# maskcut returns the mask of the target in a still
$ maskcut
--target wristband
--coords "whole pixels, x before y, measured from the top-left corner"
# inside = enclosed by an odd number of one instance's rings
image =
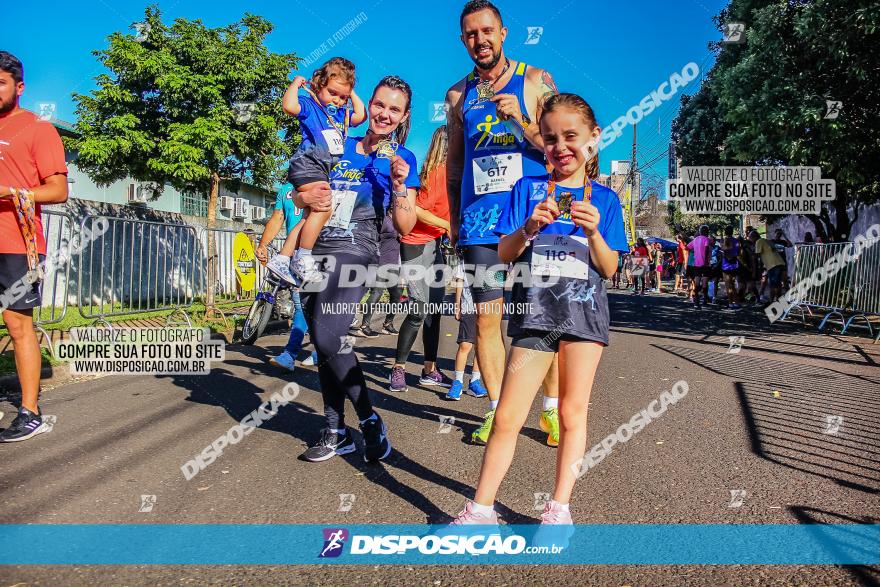
[[[537,236],[540,233],[538,232],[532,235],[529,235],[525,228],[525,223],[521,228],[520,230],[526,242],[530,242],[534,240]]]
[[[403,189],[405,190],[399,192],[397,191],[392,190],[392,195],[395,197],[406,197],[408,194],[406,189]]]

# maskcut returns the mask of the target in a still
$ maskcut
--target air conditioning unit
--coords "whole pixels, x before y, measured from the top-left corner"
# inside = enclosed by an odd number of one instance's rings
[[[220,196],[219,201],[219,208],[222,210],[232,210],[234,203],[234,198],[227,196]]]
[[[149,192],[148,190],[144,188],[144,185],[136,182],[132,182],[128,184],[128,203],[133,204],[146,204],[148,200]]]
[[[233,212],[232,216],[238,218],[247,218],[249,210],[249,204],[247,199],[243,198],[234,198]]]
[[[251,209],[251,220],[261,220],[265,218],[266,214],[266,208],[259,206],[252,206]]]

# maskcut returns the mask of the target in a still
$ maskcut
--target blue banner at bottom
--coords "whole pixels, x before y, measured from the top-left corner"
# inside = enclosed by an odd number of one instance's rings
[[[424,564],[540,564],[687,565],[765,565],[788,564],[817,565],[880,565],[880,525],[598,525],[552,526],[526,525],[457,527],[417,525],[129,525],[0,525],[0,564],[9,565],[143,565]]]

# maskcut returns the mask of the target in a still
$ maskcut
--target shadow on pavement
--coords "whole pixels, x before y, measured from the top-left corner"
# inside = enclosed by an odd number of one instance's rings
[[[790,506],[789,510],[801,524],[876,524],[879,520],[875,518],[865,517],[860,519],[806,506]],[[875,566],[857,565],[841,565],[840,567],[850,574],[857,584],[866,587],[875,587],[880,586],[880,568]]]
[[[806,473],[828,479],[843,486],[873,494],[880,493],[880,433],[872,416],[880,410],[880,388],[859,378],[811,365],[802,365],[751,356],[747,357],[701,349],[653,345],[714,373],[736,380],[734,385],[748,431],[751,447],[754,453],[774,463]]]

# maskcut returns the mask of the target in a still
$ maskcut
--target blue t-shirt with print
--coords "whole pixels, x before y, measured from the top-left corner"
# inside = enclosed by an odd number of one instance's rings
[[[337,252],[362,252],[374,259],[378,254],[379,230],[391,200],[390,159],[377,156],[375,152],[367,155],[358,152],[357,146],[364,137],[349,137],[344,144],[344,153],[331,171],[330,184],[334,192],[352,191],[356,194],[350,219],[346,228],[325,225],[314,248],[315,254],[331,254]],[[420,184],[416,158],[414,154],[401,145],[396,152],[409,164],[410,170],[404,184],[409,188],[418,189]]]
[[[293,201],[294,189],[290,183],[284,183],[279,189],[276,195],[275,210],[281,210],[284,216],[285,228],[286,233],[289,233],[302,217],[303,212],[301,208],[296,207]]]
[[[306,150],[317,145],[324,149],[328,149],[329,147],[323,134],[325,130],[335,129],[341,134],[345,129],[345,117],[347,112],[351,112],[350,108],[337,108],[330,106],[323,107],[307,92],[301,89],[298,96],[301,111],[297,117],[300,123],[302,139],[299,149]],[[352,128],[350,122],[348,128]]]
[[[556,332],[587,340],[608,344],[610,317],[604,280],[589,260],[586,280],[559,275],[555,284],[549,286],[531,285],[518,278],[514,282],[512,302],[522,308],[530,308],[531,312],[510,314],[508,333],[511,337],[521,336],[525,330]],[[514,185],[505,211],[494,230],[499,235],[511,234],[519,230],[533,213],[535,207],[547,198],[549,174],[542,177],[524,177]],[[609,247],[619,252],[627,252],[629,248],[625,234],[620,202],[616,194],[609,188],[592,181],[590,202],[599,210],[600,218],[598,230]],[[567,214],[541,229],[541,234],[587,237]],[[533,248],[530,243],[516,262],[516,275],[530,275]],[[556,185],[555,198],[569,192],[573,201],[584,201],[584,188],[571,188]]]

